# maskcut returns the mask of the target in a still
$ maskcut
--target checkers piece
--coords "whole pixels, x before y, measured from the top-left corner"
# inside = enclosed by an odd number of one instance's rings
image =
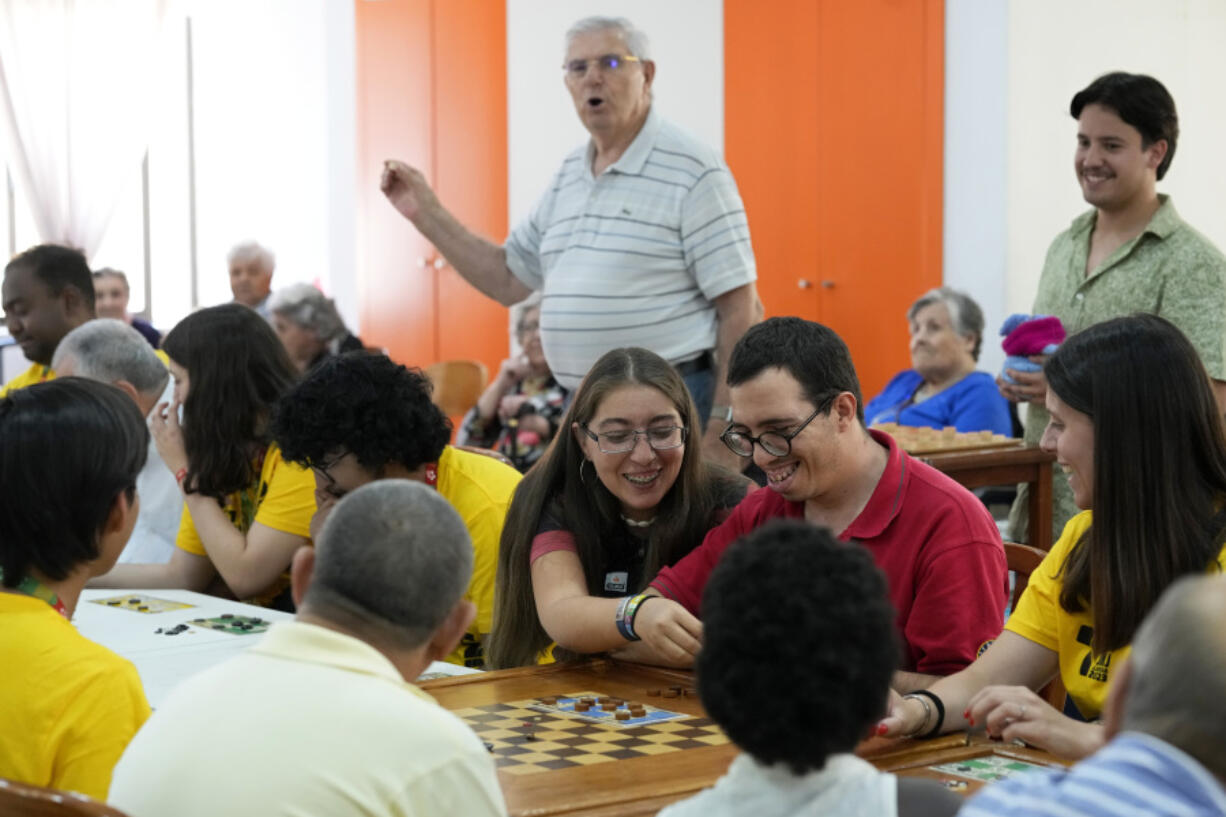
[[[632,716],[630,711],[618,709],[615,713],[615,718],[618,720],[629,720]]]
[[[604,711],[613,711],[618,709],[618,704],[610,700],[601,703],[601,709]]]
[[[646,691],[647,697],[661,697],[661,689],[657,688],[651,688]]]
[[[588,712],[591,708],[592,704],[581,700],[574,705],[575,711],[582,712]]]
[[[662,697],[667,698],[677,698],[680,694],[678,690],[674,689],[668,689],[663,691]]]

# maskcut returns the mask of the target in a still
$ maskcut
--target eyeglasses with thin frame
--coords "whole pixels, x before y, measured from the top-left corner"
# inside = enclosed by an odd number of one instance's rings
[[[829,410],[832,400],[828,400],[818,407],[796,428],[787,432],[767,431],[755,437],[743,431],[734,430],[736,426],[731,426],[722,433],[720,438],[731,451],[741,457],[752,457],[754,444],[760,445],[767,454],[776,457],[786,457],[791,451],[791,441],[798,435],[819,415]]]
[[[636,447],[640,436],[645,438],[650,448],[657,451],[674,449],[683,446],[688,435],[688,429],[679,425],[655,426],[645,429],[620,429],[598,433],[593,432],[585,425],[581,427],[585,434],[595,441],[602,453],[611,454],[630,452]]]
[[[615,71],[627,63],[636,63],[641,61],[638,57],[631,55],[607,54],[594,59],[576,59],[565,62],[563,68],[569,77],[578,79],[586,75],[590,64],[595,63],[605,72]]]

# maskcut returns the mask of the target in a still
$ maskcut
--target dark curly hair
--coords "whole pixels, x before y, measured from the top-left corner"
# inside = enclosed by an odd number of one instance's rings
[[[267,445],[267,420],[278,399],[292,386],[297,374],[277,336],[267,322],[255,311],[237,303],[202,309],[179,322],[163,340],[163,350],[177,364],[187,370],[190,385],[183,407],[183,434],[189,465],[184,484],[186,490],[220,498],[249,486],[257,477],[253,461],[258,450]]]
[[[70,376],[18,390],[0,400],[0,484],[4,484],[5,500],[0,503],[0,566],[6,587],[15,587],[34,570],[50,581],[65,580],[78,566],[99,558],[99,537],[115,501],[121,491],[132,501],[137,477],[145,462],[148,446],[148,430],[132,399],[113,386]]]
[[[437,461],[451,437],[451,422],[431,401],[432,384],[421,370],[397,364],[382,354],[354,352],[330,358],[309,373],[278,405],[270,430],[285,459],[306,467],[326,467],[337,458],[351,452],[360,466],[379,474],[389,464],[398,464],[411,471],[428,462]]]
[[[775,520],[729,546],[709,579],[703,597],[703,645],[696,662],[699,691],[704,706],[737,745],[763,763],[786,763],[797,775],[822,768],[829,755],[851,751],[884,711],[890,681],[901,655],[885,581],[868,552],[856,545],[838,542],[828,530],[798,521]]]

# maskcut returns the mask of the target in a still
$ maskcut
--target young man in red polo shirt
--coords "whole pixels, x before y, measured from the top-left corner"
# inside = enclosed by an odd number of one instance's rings
[[[650,587],[677,604],[660,601],[644,604],[636,617],[635,631],[655,653],[679,664],[701,647],[701,590],[722,553],[735,539],[776,517],[800,518],[838,532],[838,538],[867,549],[886,576],[904,651],[894,685],[902,690],[923,687],[934,677],[949,674],[969,665],[982,646],[1000,633],[1008,589],[1006,560],[998,530],[981,502],[952,479],[904,453],[888,435],[864,428],[860,387],[846,344],[829,327],[795,318],[773,318],[750,329],[736,345],[728,366],[734,420],[722,437],[731,450],[754,461],[768,475],[768,486],[752,493],[683,560],[661,571]]]

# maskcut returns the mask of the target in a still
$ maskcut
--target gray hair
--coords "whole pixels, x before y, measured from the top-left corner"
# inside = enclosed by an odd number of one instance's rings
[[[270,297],[268,304],[269,312],[284,317],[302,328],[314,331],[318,339],[325,343],[345,334],[347,330],[333,300],[328,298],[313,285],[306,283],[295,283],[275,291]]]
[[[565,37],[565,50],[568,51],[574,39],[579,35],[610,30],[615,30],[621,35],[630,54],[644,61],[651,60],[649,43],[646,34],[636,27],[627,19],[623,17],[591,16],[577,21],[567,31]]]
[[[74,364],[74,375],[111,384],[120,380],[129,382],[139,393],[146,395],[160,395],[165,387],[169,374],[167,368],[157,356],[149,342],[136,330],[121,320],[100,318],[89,321],[77,327],[65,335],[57,346],[52,362],[52,369],[61,368],[65,360],[71,359]]]
[[[130,292],[130,286],[126,274],[113,268],[106,267],[93,271],[92,275],[95,280],[106,278],[114,278],[118,280],[123,284],[124,290]]]
[[[952,327],[955,333],[961,336],[973,336],[974,344],[971,357],[978,362],[981,347],[984,325],[983,313],[976,301],[966,294],[948,287],[938,287],[925,293],[911,305],[907,312],[907,320],[913,320],[916,314],[927,306],[938,303],[944,304],[949,314]]]
[[[271,275],[275,268],[275,257],[272,251],[253,241],[236,244],[229,252],[227,256],[228,265],[232,265],[236,262],[256,261],[261,268]]]
[[[302,603],[314,614],[342,623],[364,635],[410,649],[425,644],[462,598],[472,574],[473,548],[467,528],[450,503],[422,483],[397,479],[371,482],[346,495],[331,511],[316,545],[315,569]]]
[[[1220,576],[1185,576],[1171,585],[1145,619],[1134,638],[1131,651],[1132,679],[1124,704],[1122,728],[1156,736],[1196,758],[1220,779],[1226,779],[1226,754],[1222,750],[1222,736],[1226,731],[1226,634],[1221,625],[1226,619],[1226,577]]]

